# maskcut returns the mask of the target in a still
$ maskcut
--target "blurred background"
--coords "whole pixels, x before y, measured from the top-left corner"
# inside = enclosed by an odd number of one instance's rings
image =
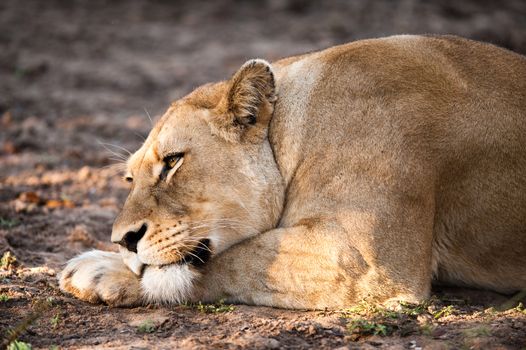
[[[360,39],[406,33],[447,33],[490,42],[521,53],[526,53],[526,1],[454,0],[342,0],[330,1],[284,0],[245,1],[241,0],[192,1],[56,0],[1,0],[0,8],[0,112],[10,111],[14,118],[34,115],[56,117],[102,114],[111,118],[144,113],[145,107],[154,115],[162,112],[169,102],[185,94],[200,84],[227,78],[246,58],[261,57],[270,60]]]
[[[64,320],[58,329],[44,322],[27,334],[25,340],[42,347],[62,341],[62,345],[83,343],[92,345],[108,341],[105,328],[119,326],[117,345],[136,341],[134,327],[122,326],[121,315],[134,314],[133,309],[101,313],[99,309],[66,297],[57,290],[55,275],[67,259],[87,249],[115,249],[109,242],[112,223],[127,194],[127,186],[119,177],[119,169],[129,153],[138,148],[151,127],[149,115],[155,120],[171,102],[203,83],[226,79],[247,59],[261,57],[270,61],[359,39],[409,33],[447,33],[490,42],[520,53],[526,53],[526,0],[491,0],[337,0],[333,1],[281,0],[244,1],[240,0],[191,1],[97,0],[0,0],[0,257],[0,295],[5,301],[0,303],[0,330],[21,323],[31,311],[35,298],[55,297],[67,311],[59,314]],[[526,338],[524,324],[502,315],[506,325],[492,337],[520,345]],[[176,320],[165,332],[180,330],[182,338],[186,328],[180,328]],[[303,341],[291,333],[290,345]],[[195,315],[191,314],[182,324],[193,324]],[[340,338],[332,336],[331,346],[340,344]],[[195,342],[206,338],[206,334],[197,333]],[[54,310],[44,317],[57,317]],[[238,318],[243,322],[248,310]],[[227,328],[226,334],[238,334]],[[456,332],[454,324],[448,332]],[[198,321],[193,328],[201,329]]]

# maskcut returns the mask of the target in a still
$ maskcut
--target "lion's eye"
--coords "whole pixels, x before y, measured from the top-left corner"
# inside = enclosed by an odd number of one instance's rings
[[[161,180],[162,179],[166,179],[170,172],[174,169],[180,166],[180,164],[184,156],[184,153],[174,153],[163,158],[163,161],[164,165],[160,175]],[[170,177],[171,179],[171,174]]]
[[[179,161],[180,160],[181,160],[184,155],[183,153],[175,153],[177,154],[170,155],[164,158],[163,161],[165,165],[168,169],[170,169],[174,168]]]
[[[133,178],[130,176],[126,176],[124,179],[126,182],[131,183],[133,182]]]

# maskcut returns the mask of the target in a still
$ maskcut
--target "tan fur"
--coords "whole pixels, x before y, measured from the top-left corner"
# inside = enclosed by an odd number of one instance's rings
[[[230,81],[203,86],[171,106],[142,146],[129,160],[129,174],[134,180],[130,195],[114,226],[112,241],[119,242],[125,234],[147,223],[149,229],[137,246],[136,261],[147,269],[157,268],[155,278],[161,278],[163,266],[176,263],[195,247],[199,239],[210,238],[213,258],[201,268],[169,273],[192,286],[175,299],[212,301],[223,297],[231,301],[290,308],[342,307],[369,296],[379,301],[402,300],[416,302],[428,297],[432,281],[490,289],[508,294],[526,287],[526,79],[526,58],[487,44],[451,37],[397,36],[388,38],[360,41],[270,64],[260,60],[247,62]],[[168,181],[159,181],[163,156],[171,152],[185,152],[184,161]],[[123,304],[105,295],[94,299],[88,290],[61,281],[62,288],[84,300]],[[141,288],[135,281],[142,277],[123,272],[131,295],[139,296],[130,304],[143,301]],[[148,301],[171,302],[165,297],[149,295]]]

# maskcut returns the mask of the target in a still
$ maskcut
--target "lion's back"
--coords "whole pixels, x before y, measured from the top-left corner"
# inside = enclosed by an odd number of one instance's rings
[[[280,166],[285,178],[301,175],[305,183],[331,183],[344,172],[361,172],[360,176],[376,181],[390,177],[388,181],[398,181],[401,189],[418,182],[435,188],[435,209],[433,255],[433,270],[440,280],[451,282],[460,282],[507,291],[526,285],[526,143],[526,71],[526,59],[520,55],[492,45],[450,36],[415,36],[411,35],[360,41],[278,62],[278,84],[282,89],[271,131],[271,140],[283,144]],[[309,194],[298,192],[290,202],[291,206],[307,201]],[[308,163],[305,155],[315,154],[323,156],[323,162]],[[394,180],[392,174],[381,173],[399,165],[400,169]],[[309,165],[288,167],[302,162]],[[509,289],[509,280],[516,284]]]

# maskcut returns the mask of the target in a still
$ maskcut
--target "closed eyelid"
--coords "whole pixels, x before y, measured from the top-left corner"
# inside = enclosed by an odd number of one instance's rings
[[[184,157],[182,155],[177,161],[174,167],[169,169],[167,167],[164,163],[163,168],[160,175],[161,180],[165,180],[168,184],[173,176],[181,166],[184,161]]]

